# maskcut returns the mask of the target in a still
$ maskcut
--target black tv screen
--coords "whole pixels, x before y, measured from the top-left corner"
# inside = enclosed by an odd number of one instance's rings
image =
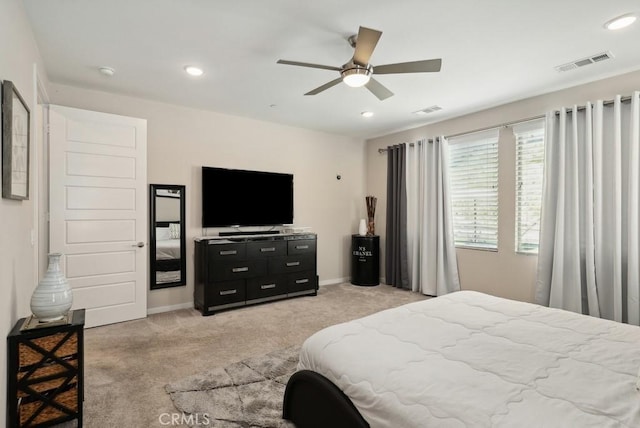
[[[202,166],[202,227],[209,227],[280,225],[293,223],[293,175],[289,174],[253,171],[206,167]]]

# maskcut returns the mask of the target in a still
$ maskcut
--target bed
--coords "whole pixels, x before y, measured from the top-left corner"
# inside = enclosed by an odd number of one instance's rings
[[[180,259],[180,245],[181,239],[170,239],[156,240],[156,260],[165,260]]]
[[[470,291],[461,291],[444,296],[406,305],[322,330],[306,340],[301,350],[298,371],[289,379],[284,399],[283,416],[302,428],[321,426],[344,427],[511,427],[534,426],[563,427],[640,427],[640,393],[636,388],[640,359],[640,328],[531,304],[508,300]]]

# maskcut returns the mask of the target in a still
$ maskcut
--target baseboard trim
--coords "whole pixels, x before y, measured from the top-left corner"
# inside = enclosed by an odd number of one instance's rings
[[[182,309],[186,309],[193,308],[194,306],[193,302],[188,302],[186,303],[172,305],[156,307],[147,309],[147,315],[150,315],[160,313],[173,311]]]
[[[349,282],[350,278],[349,277],[345,277],[343,278],[337,278],[319,281],[319,286],[333,285],[342,283]]]

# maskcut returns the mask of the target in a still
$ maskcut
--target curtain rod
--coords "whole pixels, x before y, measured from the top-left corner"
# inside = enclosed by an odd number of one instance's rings
[[[477,129],[470,131],[463,132],[445,136],[446,139],[451,138],[459,136],[471,134],[488,130],[497,128],[501,128],[511,126],[517,124],[540,119],[545,118],[545,114],[533,117],[507,122],[492,126]],[[616,100],[606,100],[602,102],[604,106],[608,106],[614,104]],[[621,102],[629,102],[632,98],[632,96],[626,96],[621,98]],[[586,109],[587,105],[576,106],[578,112]],[[387,148],[379,148],[378,151],[381,154],[387,152]],[[569,112],[573,111],[573,107],[567,109],[564,111]],[[555,111],[555,114],[558,115],[561,111]],[[409,146],[413,146],[415,143],[409,143]],[[434,141],[430,139],[429,141]]]
[[[604,106],[608,106],[614,104],[616,100],[606,100],[602,102]],[[631,101],[632,97],[633,96],[626,96],[621,98],[621,102],[627,102]],[[581,111],[585,110],[587,106],[585,105],[579,105],[581,106],[577,106],[577,111]],[[565,109],[566,112],[572,112],[574,107],[570,107]],[[557,115],[561,112],[559,111],[555,111],[555,114]]]
[[[500,124],[482,128],[472,130],[445,136],[445,138],[449,138],[476,133],[493,129],[506,127],[518,124],[541,119],[545,117],[544,115],[537,116],[506,122]],[[378,151],[381,154],[387,152],[387,148],[379,148]],[[409,143],[409,146],[413,146],[415,143]],[[430,139],[428,140],[431,142],[434,140]]]

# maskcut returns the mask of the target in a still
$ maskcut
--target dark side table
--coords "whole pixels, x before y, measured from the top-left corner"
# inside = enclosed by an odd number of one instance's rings
[[[380,269],[379,260],[379,236],[375,235],[370,236],[356,235],[352,235],[351,256],[351,283],[355,285],[366,286],[374,286],[379,284],[379,273]]]
[[[41,327],[20,331],[26,319],[20,319],[16,324],[7,337],[8,359],[7,426],[11,428],[48,426],[77,419],[77,427],[82,427],[83,401],[83,339],[85,316],[85,309],[73,310],[67,324]]]

